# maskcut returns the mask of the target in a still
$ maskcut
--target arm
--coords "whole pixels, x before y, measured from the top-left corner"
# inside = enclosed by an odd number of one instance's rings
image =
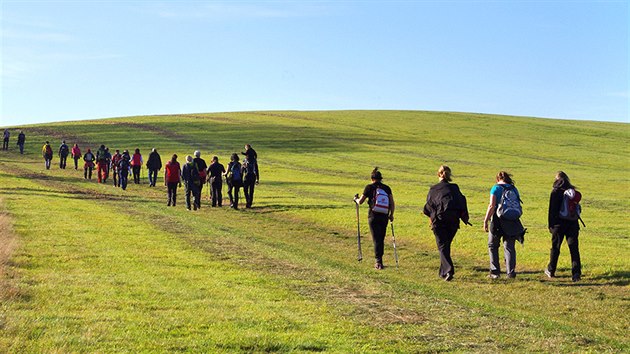
[[[555,190],[553,190],[550,196],[549,208],[548,213],[548,228],[551,230],[555,225],[559,224],[558,220],[559,216],[559,211],[561,206],[563,194],[560,193]]]
[[[389,197],[390,204],[389,217],[390,221],[393,222],[394,218],[395,204],[394,199],[392,194],[390,194]]]
[[[484,218],[484,231],[488,232],[488,223],[491,217],[494,213],[496,208],[496,196],[493,194],[491,194],[489,203],[486,214]]]
[[[356,195],[354,199],[355,203],[359,204],[359,205],[363,204],[367,197],[364,195],[362,195],[359,199]]]

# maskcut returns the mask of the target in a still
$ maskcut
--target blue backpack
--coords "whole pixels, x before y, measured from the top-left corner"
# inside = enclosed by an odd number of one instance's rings
[[[502,191],[501,199],[498,204],[498,207],[496,213],[499,218],[507,220],[517,220],[521,217],[522,213],[521,201],[517,192],[513,185],[501,185]]]
[[[231,170],[231,179],[234,181],[240,181],[242,180],[241,169],[241,164],[237,162],[236,162],[232,165]]]

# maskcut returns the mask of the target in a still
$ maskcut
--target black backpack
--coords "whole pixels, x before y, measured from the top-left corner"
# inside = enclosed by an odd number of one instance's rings
[[[69,149],[67,145],[66,144],[62,144],[60,148],[60,152],[61,156],[67,156],[69,153]]]

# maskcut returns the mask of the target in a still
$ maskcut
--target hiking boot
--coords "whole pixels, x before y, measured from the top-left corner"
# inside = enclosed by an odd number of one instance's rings
[[[572,281],[575,282],[579,282],[581,279],[581,275],[577,274],[572,276]]]
[[[555,276],[549,269],[545,269],[544,272],[545,275],[549,278],[554,278]]]
[[[516,278],[516,273],[515,272],[507,274],[507,278],[512,279]]]
[[[499,279],[500,277],[500,275],[498,274],[494,274],[492,273],[488,275],[488,278],[493,279]]]

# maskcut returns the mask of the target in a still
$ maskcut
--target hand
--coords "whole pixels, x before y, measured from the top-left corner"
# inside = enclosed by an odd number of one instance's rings
[[[484,231],[487,232],[489,231],[488,224],[488,220],[484,220]]]
[[[389,216],[390,221],[393,222],[394,220],[394,215],[393,214]]]
[[[259,183],[258,179],[255,183],[257,186]]]

